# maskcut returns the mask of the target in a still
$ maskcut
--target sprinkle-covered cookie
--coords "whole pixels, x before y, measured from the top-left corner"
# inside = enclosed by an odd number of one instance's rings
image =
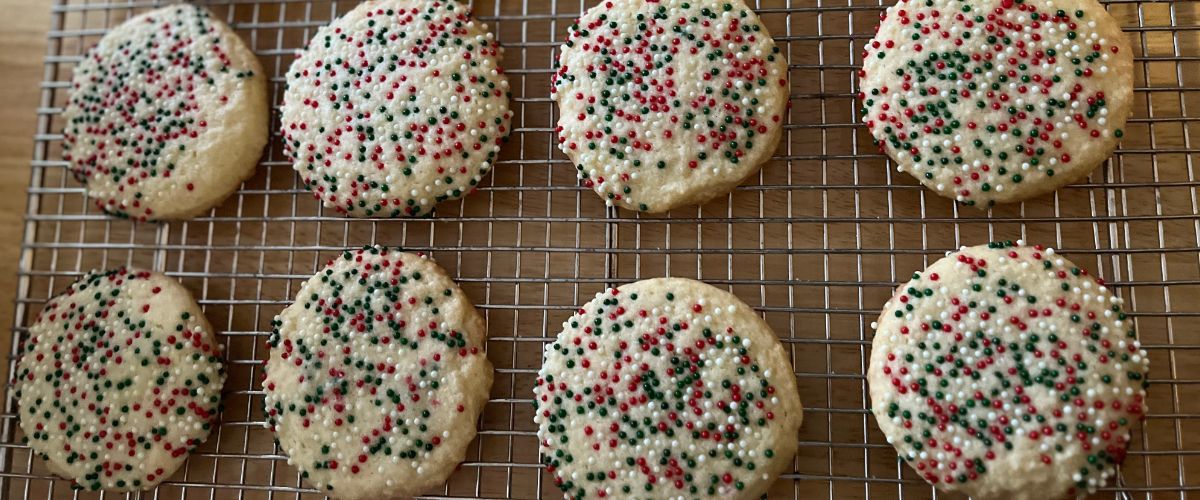
[[[875,37],[865,48],[860,79],[861,116],[882,150],[894,159],[900,172],[904,170],[941,195],[982,208],[998,203],[1022,201],[1083,179],[1113,153],[1132,108],[1132,51],[1117,22],[1094,0],[901,0],[885,12]]]
[[[326,207],[356,218],[428,215],[437,203],[466,196],[494,166],[503,138],[509,134],[509,84],[498,63],[502,51],[485,25],[475,22],[466,5],[456,0],[385,0],[365,2],[318,32],[290,68],[282,112],[285,149],[306,185]]]
[[[171,475],[209,434],[218,414],[225,375],[219,345],[214,342],[214,333],[191,294],[176,281],[158,273],[129,268],[87,274],[49,302],[33,322],[17,368],[15,383],[21,430],[29,447],[45,460],[50,470],[84,489],[123,491],[150,489]]]
[[[231,29],[202,7],[184,4],[165,7],[132,18],[106,34],[75,68],[70,98],[64,111],[64,157],[76,179],[87,185],[88,195],[97,208],[115,216],[137,220],[186,219],[202,213],[219,204],[254,174],[261,152],[268,139],[268,109],[265,74],[253,53]]]
[[[754,173],[772,155],[780,139],[788,99],[787,62],[756,14],[741,0],[602,0],[573,25],[557,61],[551,92],[559,107],[559,146],[576,166],[579,178],[612,205],[645,212],[661,212],[676,207],[703,202],[726,193]]]
[[[887,302],[877,323],[868,374],[873,412],[887,440],[920,476],[944,491],[964,493],[974,498],[1034,499],[1082,496],[1105,484],[1125,456],[1132,426],[1145,416],[1148,358],[1118,300],[1102,282],[1048,248],[1008,242],[959,249],[917,274]]]
[[[445,481],[462,460],[476,432],[475,422],[488,398],[494,372],[484,350],[486,335],[484,322],[467,297],[436,263],[425,257],[380,247],[369,247],[337,256],[303,285],[294,302],[275,319],[263,386],[268,420],[282,449],[310,484],[339,499],[373,499],[417,495]]]
[[[662,278],[642,281],[601,292],[567,321],[555,342],[548,345],[534,390],[535,416],[542,459],[567,498],[759,498],[791,463],[803,414],[790,361],[770,327],[748,306],[729,293],[689,279]]]

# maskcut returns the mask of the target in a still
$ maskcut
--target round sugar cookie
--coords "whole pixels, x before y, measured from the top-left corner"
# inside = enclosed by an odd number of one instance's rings
[[[1132,48],[1115,19],[1095,0],[901,0],[884,13],[875,38],[866,45],[860,77],[861,116],[882,150],[896,162],[898,170],[907,172],[938,194],[980,208],[1028,199],[1084,179],[1110,156],[1123,134],[1122,130],[1131,112],[1133,84]]]
[[[542,459],[567,498],[759,498],[790,465],[797,448],[802,409],[789,357],[770,328],[754,310],[727,292],[690,279],[664,278],[640,281],[602,292],[564,323],[563,330],[547,348],[534,390],[535,416]]]
[[[978,499],[1048,499],[1081,496],[1105,484],[1124,457],[1131,437],[1131,427],[1145,416],[1148,360],[1118,299],[1098,280],[1049,248],[1006,242],[963,248],[941,259],[897,289],[876,323],[868,376],[873,412],[882,431],[900,455],[920,476],[943,491],[962,493]]]
[[[108,214],[141,221],[186,219],[204,213],[231,195],[243,181],[254,175],[260,154],[268,139],[267,80],[255,55],[230,28],[200,6],[180,4],[154,10],[132,18],[110,31],[87,53],[75,69],[70,97],[64,112],[64,157],[76,179],[87,186],[88,195],[96,207]]]
[[[172,474],[182,464],[190,452],[206,439],[217,418],[225,376],[220,345],[215,342],[213,330],[188,290],[166,275],[133,268],[89,272],[47,303],[31,325],[15,377],[20,425],[27,445],[44,460],[52,473],[71,480],[79,488],[90,490],[133,491],[151,489]]]
[[[755,172],[771,157],[780,139],[789,95],[786,60],[757,16],[742,0],[601,0],[573,26],[559,56],[551,92],[559,107],[559,147],[575,164],[580,179],[604,198],[607,204],[645,212],[663,212],[675,207],[701,203],[727,193]]]
[[[488,398],[494,372],[484,350],[486,335],[484,320],[454,281],[432,259],[382,247],[368,247],[336,257],[301,287],[295,302],[275,318],[264,382],[266,415],[280,446],[311,485],[340,500],[406,497],[420,494],[444,482],[462,460],[476,432],[476,422]]]
[[[509,84],[498,63],[502,51],[485,24],[475,22],[466,5],[455,0],[386,0],[365,2],[319,31],[290,67],[282,111],[282,129],[286,151],[309,191],[328,208],[353,217],[421,216],[429,214],[437,203],[464,197],[494,167],[503,139],[510,133]]]

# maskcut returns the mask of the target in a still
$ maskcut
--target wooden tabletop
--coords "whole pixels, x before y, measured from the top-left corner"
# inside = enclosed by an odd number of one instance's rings
[[[50,24],[50,3],[40,0],[4,0],[4,15],[0,16],[0,68],[5,68],[0,74],[0,278],[0,345],[8,345],[11,332],[15,283],[23,227],[21,223],[27,202],[26,190],[28,183],[34,142],[32,138],[36,130],[39,87],[43,74],[47,35]]]

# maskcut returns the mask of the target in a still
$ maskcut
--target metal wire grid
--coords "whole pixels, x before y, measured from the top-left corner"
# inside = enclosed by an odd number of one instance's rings
[[[606,209],[596,195],[576,185],[574,170],[554,148],[555,109],[548,97],[551,62],[568,26],[593,1],[475,0],[475,10],[504,45],[516,112],[513,134],[494,173],[472,197],[440,207],[434,220],[349,220],[321,211],[295,177],[275,140],[262,160],[260,173],[221,207],[195,221],[156,225],[114,220],[93,210],[61,161],[61,113],[73,66],[107,29],[160,1],[55,0],[48,47],[18,280],[13,344],[6,359],[10,381],[25,327],[47,299],[90,268],[134,264],[165,271],[193,290],[227,347],[229,370],[222,424],[169,482],[140,498],[320,498],[302,483],[263,427],[259,381],[269,322],[327,256],[345,248],[374,242],[429,252],[458,279],[489,320],[489,356],[497,368],[496,382],[467,461],[435,497],[554,498],[560,495],[538,463],[529,397],[542,350],[572,309],[606,286],[662,275],[694,277],[729,289],[762,312],[791,353],[807,413],[795,468],[775,485],[771,498],[925,498],[938,495],[898,461],[869,416],[865,379],[871,321],[894,286],[953,247],[1018,237],[1059,248],[1106,279],[1125,297],[1152,359],[1150,416],[1140,428],[1121,475],[1121,487],[1100,496],[1183,497],[1200,488],[1200,340],[1191,327],[1200,315],[1200,183],[1195,174],[1200,117],[1188,116],[1200,107],[1200,1],[1117,1],[1107,6],[1124,24],[1135,49],[1136,110],[1121,150],[1088,181],[1037,201],[984,213],[957,207],[893,171],[856,121],[854,70],[881,11],[880,0],[760,0],[753,3],[791,62],[792,102],[784,145],[758,178],[710,205],[650,217]],[[208,5],[241,33],[263,60],[277,104],[292,54],[322,25],[353,7],[354,1],[224,0]],[[21,442],[14,399],[8,397],[0,417],[0,494],[8,498],[117,498],[129,495],[79,493],[52,477]]]

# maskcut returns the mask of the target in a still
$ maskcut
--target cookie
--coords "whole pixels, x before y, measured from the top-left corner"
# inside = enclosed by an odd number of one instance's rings
[[[111,215],[142,221],[187,219],[203,213],[222,202],[256,171],[257,162],[268,139],[267,80],[255,55],[230,28],[202,7],[180,4],[154,10],[132,18],[107,33],[75,67],[69,101],[63,113],[64,157],[76,179],[87,186],[88,196],[97,208]]]
[[[133,491],[151,489],[176,471],[191,451],[206,439],[217,418],[225,376],[220,347],[215,341],[213,330],[189,292],[176,281],[158,273],[132,268],[90,272],[48,302],[32,324],[16,370],[15,385],[20,424],[27,445],[45,461],[50,471],[87,490]]]
[[[290,464],[298,468],[308,483],[339,500],[404,497],[420,494],[444,482],[462,460],[476,432],[475,422],[488,398],[494,372],[484,350],[486,335],[484,321],[464,293],[435,262],[425,257],[381,247],[369,247],[337,256],[303,285],[294,302],[275,318],[263,387],[267,420]]]
[[[327,208],[354,217],[427,216],[438,202],[457,199],[473,191],[482,178],[494,167],[501,144],[510,131],[509,84],[498,63],[502,51],[485,24],[476,23],[466,5],[455,0],[386,0],[365,2],[318,32],[288,70],[288,84],[282,108],[282,131],[288,156],[309,190]]]
[[[868,373],[872,410],[884,435],[901,456],[918,474],[944,492],[955,492],[981,499],[1046,499],[1082,496],[1104,485],[1124,458],[1131,436],[1131,427],[1145,416],[1148,358],[1118,300],[1102,282],[1049,248],[1026,246],[1020,241],[961,248],[915,275],[886,303],[876,324]]]
[[[1096,0],[988,0],[981,2],[958,0],[901,0],[885,12],[874,39],[866,45],[860,77],[861,117],[882,150],[896,162],[898,170],[907,172],[940,195],[980,208],[1028,199],[1084,179],[1110,156],[1123,134],[1122,130],[1131,111],[1133,84],[1132,48],[1118,24]]]
[[[641,281],[602,292],[565,322],[555,342],[547,345],[534,390],[535,420],[542,459],[567,498],[759,498],[791,464],[803,415],[791,362],[773,332],[754,310],[727,292],[690,279],[662,278]]]
[[[571,29],[558,57],[551,90],[561,112],[557,128],[560,148],[575,164],[580,179],[604,198],[608,205],[646,212],[663,212],[675,207],[701,203],[732,190],[771,157],[781,137],[789,93],[786,61],[756,14],[741,0],[604,0],[586,12]]]

